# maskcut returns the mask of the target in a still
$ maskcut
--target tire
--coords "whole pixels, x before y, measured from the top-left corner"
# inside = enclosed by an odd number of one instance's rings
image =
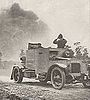
[[[15,67],[13,71],[13,75],[14,73],[13,78],[16,83],[21,83],[23,79],[23,75],[22,71],[19,67]]]
[[[72,58],[74,54],[75,53],[71,50],[67,50],[63,53],[63,57],[68,58]]]
[[[63,88],[66,81],[65,74],[65,73],[62,69],[58,67],[54,67],[51,72],[51,81],[52,85],[55,89],[59,89],[59,90]]]
[[[90,88],[90,80],[88,81],[83,82],[83,86],[86,88]]]
[[[90,88],[90,79],[88,79],[88,76],[84,74],[82,74],[81,79],[82,79],[82,83],[85,88]]]

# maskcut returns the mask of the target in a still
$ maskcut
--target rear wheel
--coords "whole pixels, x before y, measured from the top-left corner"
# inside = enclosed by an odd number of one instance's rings
[[[56,66],[53,70],[52,68],[51,75],[51,82],[54,88],[57,89],[62,89],[64,85],[66,80],[65,77],[65,73],[61,68],[57,67]]]
[[[14,70],[13,74],[14,72],[13,78],[15,82],[20,83],[21,83],[23,79],[23,75],[22,71],[19,67],[15,67]]]

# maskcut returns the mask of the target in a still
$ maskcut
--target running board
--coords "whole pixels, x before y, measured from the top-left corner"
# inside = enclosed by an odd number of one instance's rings
[[[25,70],[24,73],[24,77],[29,78],[36,78],[35,70]]]

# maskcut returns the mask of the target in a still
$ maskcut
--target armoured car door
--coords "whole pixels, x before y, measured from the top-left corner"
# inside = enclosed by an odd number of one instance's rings
[[[35,66],[34,68],[35,64],[35,49],[29,49],[31,50],[27,50],[26,53],[26,66],[28,69],[35,70]]]
[[[44,48],[40,48],[37,50],[35,50],[35,65],[37,68],[37,73],[47,72],[48,67],[49,63],[48,65],[49,61],[49,49]]]

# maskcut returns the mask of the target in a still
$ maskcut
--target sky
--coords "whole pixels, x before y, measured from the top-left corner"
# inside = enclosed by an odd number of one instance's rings
[[[90,0],[0,0],[0,9],[4,9],[8,8],[15,2],[19,3],[21,7],[22,8],[26,10],[31,10],[42,20],[50,27],[52,33],[48,34],[50,39],[50,43],[49,45],[53,46],[52,42],[53,40],[53,39],[57,38],[57,37],[61,32],[68,41],[68,44],[73,45],[74,42],[80,41],[82,45],[86,46],[90,53],[90,19],[89,21],[90,17]],[[45,38],[47,42],[48,37],[45,37]]]

